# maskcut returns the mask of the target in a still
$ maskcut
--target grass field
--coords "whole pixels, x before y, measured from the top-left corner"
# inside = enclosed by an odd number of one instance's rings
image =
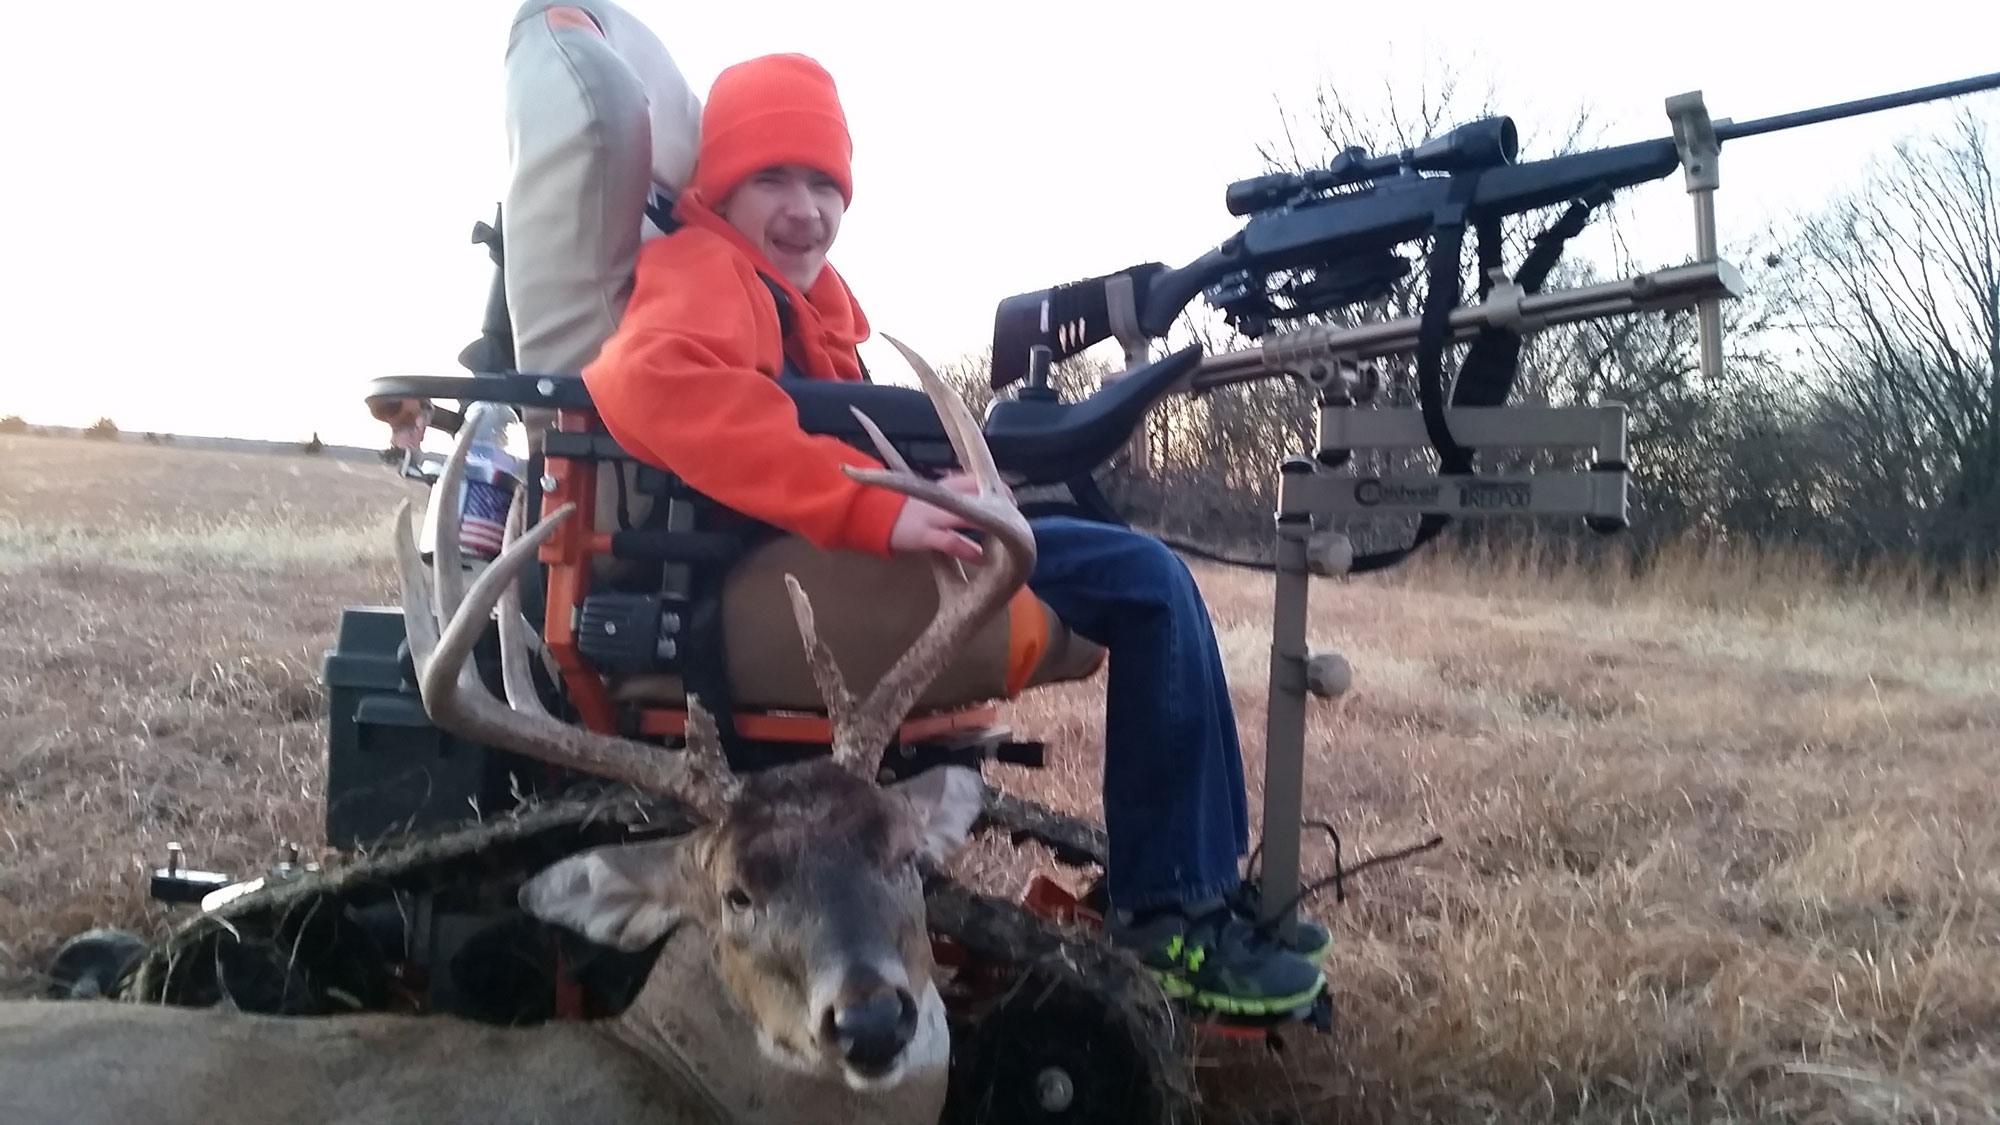
[[[1284,1054],[1205,1045],[1201,1062],[1210,1121],[1995,1121],[2000,1110],[2000,610],[1990,601],[1933,602],[1887,582],[1842,593],[1795,564],[1691,557],[1639,579],[1468,569],[1435,559],[1388,578],[1315,586],[1314,637],[1351,657],[1357,690],[1312,712],[1307,815],[1335,820],[1352,860],[1441,833],[1444,847],[1354,880],[1347,904],[1313,903],[1339,939],[1330,963],[1341,1023],[1333,1037],[1296,1036]],[[143,874],[178,839],[197,865],[241,871],[271,861],[283,840],[317,841],[325,700],[316,679],[342,605],[394,600],[386,529],[403,485],[376,463],[0,435],[0,994],[30,993],[56,942],[94,923],[156,930],[166,915],[145,899]],[[1014,726],[1052,741],[1053,769],[995,773],[1012,789],[1094,815],[1098,685],[1034,695],[1011,710]],[[1255,786],[1260,777],[1269,580],[1254,573],[1199,567],[1229,659]],[[963,861],[970,878],[1012,890],[1040,858],[983,846]],[[1311,846],[1308,874],[1327,870],[1328,850]]]

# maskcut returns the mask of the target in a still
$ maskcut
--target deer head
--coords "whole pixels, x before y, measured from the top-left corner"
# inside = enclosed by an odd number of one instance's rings
[[[773,1061],[863,1090],[893,1085],[916,1058],[941,1069],[948,1035],[936,988],[924,912],[922,866],[940,864],[962,843],[983,806],[984,787],[974,771],[941,767],[889,788],[871,781],[876,756],[953,651],[1024,583],[1036,557],[1032,533],[1001,482],[977,425],[961,401],[919,357],[895,341],[937,406],[958,456],[980,485],[976,496],[954,492],[914,474],[866,417],[861,417],[889,469],[848,471],[857,478],[952,510],[985,534],[983,562],[969,575],[953,560],[936,559],[940,609],[927,629],[863,700],[850,694],[827,647],[814,631],[811,607],[795,579],[787,578],[809,662],[828,704],[834,734],[832,755],[739,778],[729,770],[710,716],[691,698],[688,746],[681,753],[565,724],[546,712],[530,676],[527,634],[518,603],[518,574],[549,534],[574,512],[565,505],[526,533],[518,494],[500,555],[466,590],[456,520],[439,520],[433,581],[427,582],[406,500],[397,542],[407,628],[426,710],[440,727],[515,753],[675,797],[707,818],[702,828],[671,840],[598,848],[564,859],[530,879],[519,895],[529,913],[621,950],[642,950],[685,921],[710,935],[717,971]],[[493,697],[466,658],[497,606],[506,704]],[[437,484],[446,496],[457,495],[467,451],[462,435]]]

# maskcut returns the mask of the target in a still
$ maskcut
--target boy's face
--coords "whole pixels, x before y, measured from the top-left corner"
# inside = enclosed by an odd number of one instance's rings
[[[795,165],[769,167],[752,174],[717,207],[716,212],[740,232],[801,292],[815,283],[838,232],[845,205],[835,180],[817,170]]]

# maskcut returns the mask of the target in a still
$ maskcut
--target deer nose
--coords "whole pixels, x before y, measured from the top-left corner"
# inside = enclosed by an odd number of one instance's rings
[[[823,1032],[837,1047],[843,1059],[851,1066],[865,1074],[878,1074],[887,1071],[915,1035],[918,1011],[914,998],[907,989],[881,987],[860,998],[831,1006],[824,1015]]]

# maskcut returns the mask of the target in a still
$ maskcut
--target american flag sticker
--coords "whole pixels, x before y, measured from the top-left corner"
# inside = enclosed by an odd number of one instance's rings
[[[501,486],[475,480],[466,480],[460,528],[462,547],[488,558],[497,556],[501,551],[508,509],[511,499],[509,491]]]

